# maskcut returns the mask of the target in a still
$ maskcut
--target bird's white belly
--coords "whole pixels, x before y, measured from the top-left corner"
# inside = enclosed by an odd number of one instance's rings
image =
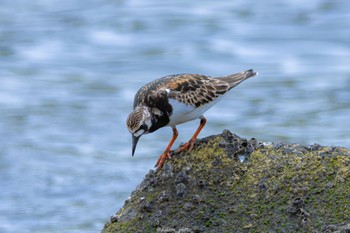
[[[187,122],[196,119],[200,117],[211,107],[218,102],[221,98],[219,98],[221,97],[217,98],[213,101],[207,104],[201,106],[197,108],[191,105],[187,105],[173,99],[169,99],[169,103],[172,105],[173,111],[172,115],[170,117],[170,121],[167,126],[173,126]]]

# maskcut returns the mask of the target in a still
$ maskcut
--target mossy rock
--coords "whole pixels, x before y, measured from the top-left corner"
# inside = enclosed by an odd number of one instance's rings
[[[278,144],[258,142],[254,139],[243,139],[225,130],[222,134],[198,140],[193,151],[174,155],[171,160],[166,161],[165,166],[157,172],[151,170],[118,212],[104,227],[102,233],[127,232],[328,232],[350,232],[350,152],[347,148],[335,147],[327,147],[318,145],[304,146],[293,144]]]

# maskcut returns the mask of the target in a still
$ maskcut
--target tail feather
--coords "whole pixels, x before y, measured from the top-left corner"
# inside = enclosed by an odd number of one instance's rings
[[[230,86],[229,90],[236,86],[243,81],[251,77],[253,77],[257,75],[258,73],[253,71],[253,69],[251,69],[238,73],[221,77],[216,78],[218,79],[227,82]]]

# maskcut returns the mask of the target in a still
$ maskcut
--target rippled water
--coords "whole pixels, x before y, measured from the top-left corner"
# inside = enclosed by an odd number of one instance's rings
[[[194,1],[173,2],[108,0],[102,1],[21,1],[2,1],[0,11],[0,223],[0,232],[98,232],[111,215],[121,207],[125,199],[154,164],[171,137],[171,129],[165,128],[140,139],[135,158],[131,156],[131,138],[125,127],[125,120],[132,107],[133,95],[141,85],[156,78],[175,73],[196,73],[218,76],[253,68],[259,72],[259,76],[243,83],[206,114],[208,123],[199,137],[216,134],[227,128],[243,137],[267,141],[282,141],[294,143],[350,146],[350,2],[345,0],[277,1],[236,1],[232,2]],[[179,126],[180,135],[176,145],[187,140],[198,125],[197,121]]]

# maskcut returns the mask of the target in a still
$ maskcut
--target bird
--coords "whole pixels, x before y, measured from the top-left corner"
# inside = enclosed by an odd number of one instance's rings
[[[137,144],[141,136],[154,132],[160,128],[167,126],[171,127],[173,132],[172,138],[164,151],[160,156],[155,166],[158,170],[162,168],[166,159],[171,157],[173,152],[171,148],[178,136],[177,125],[200,118],[200,123],[197,129],[189,141],[179,147],[175,153],[180,153],[186,150],[191,152],[194,146],[195,141],[207,121],[203,114],[210,108],[222,99],[226,93],[246,79],[256,76],[258,74],[251,69],[242,72],[220,77],[213,77],[205,75],[195,74],[180,74],[170,75],[157,79],[146,84],[139,89],[135,95],[133,105],[133,110],[127,118],[126,123],[127,129],[132,135],[132,157],[134,155]]]

